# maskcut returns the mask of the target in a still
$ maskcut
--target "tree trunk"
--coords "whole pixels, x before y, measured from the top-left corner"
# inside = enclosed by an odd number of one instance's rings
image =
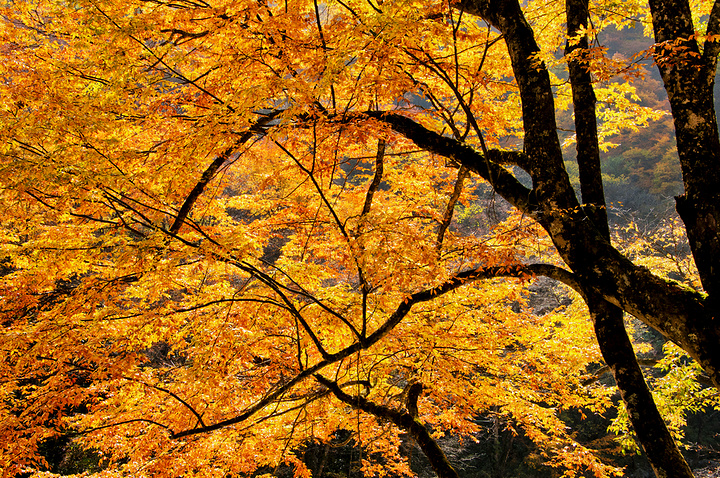
[[[599,298],[591,296],[588,302],[597,338],[603,357],[610,368],[614,377],[638,440],[658,478],[692,478],[693,474],[666,426],[655,404],[651,393],[647,386],[623,322],[623,311]]]
[[[649,0],[656,42],[655,59],[661,74],[670,101],[676,133],[677,146],[684,180],[685,194],[676,198],[677,211],[685,224],[690,245],[704,289],[708,295],[713,317],[718,317],[720,286],[720,141],[714,108],[713,91],[717,62],[718,42],[706,42],[702,53],[695,37],[696,33],[692,20],[690,6],[688,0]],[[708,33],[716,33],[720,28],[720,2],[715,2],[708,25]]]
[[[481,16],[504,34],[522,101],[525,132],[524,152],[513,157],[507,152],[492,151],[484,156],[450,144],[450,140],[430,135],[416,124],[412,127],[387,117],[394,129],[431,151],[448,156],[465,165],[489,181],[496,191],[521,210],[535,219],[546,229],[559,253],[584,286],[657,330],[684,349],[701,364],[716,386],[720,386],[720,331],[715,318],[719,316],[715,291],[718,278],[720,208],[720,166],[717,159],[720,152],[714,115],[709,112],[712,104],[710,70],[714,71],[720,42],[706,42],[699,65],[662,66],[671,100],[678,130],[678,143],[686,186],[686,195],[679,203],[704,286],[709,297],[656,276],[647,269],[635,265],[612,246],[603,233],[602,221],[592,212],[593,207],[580,207],[565,172],[562,155],[558,148],[552,91],[545,66],[532,60],[539,51],[532,32],[517,1],[461,0],[457,6],[469,13]],[[652,0],[651,5],[659,41],[693,35],[693,31],[686,0]],[[533,188],[525,193],[510,174],[497,163],[504,161],[519,165],[532,176]],[[718,34],[720,30],[720,4],[717,0],[708,23],[708,33]],[[705,72],[689,75],[696,66]],[[696,92],[705,99],[692,99]],[[693,146],[696,136],[701,144]]]
[[[692,478],[692,473],[659,412],[639,366],[630,340],[624,326],[622,309],[611,304],[590,290],[585,290],[585,296],[602,354],[614,377],[637,437],[655,473],[659,478],[669,476]],[[576,132],[577,160],[579,168],[582,199],[587,212],[604,240],[610,242],[610,237],[602,181],[596,120],[595,98],[591,75],[580,57],[588,48],[588,39],[584,35],[576,43],[567,45],[569,76],[572,89]],[[568,37],[574,37],[588,24],[589,0],[566,0]]]

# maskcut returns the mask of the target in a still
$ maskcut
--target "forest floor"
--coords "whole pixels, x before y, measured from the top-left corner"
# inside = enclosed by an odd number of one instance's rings
[[[720,462],[713,462],[706,467],[699,469],[692,470],[696,478],[720,478]]]

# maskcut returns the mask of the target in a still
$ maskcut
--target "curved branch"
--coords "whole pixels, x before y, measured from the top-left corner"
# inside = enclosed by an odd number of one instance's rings
[[[184,222],[196,201],[202,193],[207,185],[214,177],[220,167],[231,157],[238,147],[244,144],[257,134],[263,134],[263,127],[267,125],[280,114],[283,110],[276,110],[262,116],[265,116],[254,123],[247,131],[243,132],[237,140],[230,146],[223,151],[208,167],[203,173],[200,179],[188,195],[180,208],[174,221],[169,230],[170,234],[177,234]]]
[[[411,435],[429,460],[434,470],[440,478],[459,478],[457,473],[447,459],[444,453],[425,426],[409,412],[402,412],[373,402],[363,397],[350,395],[342,391],[338,384],[318,374],[314,374],[315,379],[330,390],[339,400],[355,408],[380,418],[388,419]]]
[[[576,275],[572,272],[568,270],[555,265],[538,263],[539,264],[531,264],[524,266],[528,274],[532,274],[547,277],[558,281],[573,289],[577,293],[584,297],[585,294]]]
[[[424,385],[419,381],[414,381],[408,386],[407,393],[405,403],[406,408],[408,412],[413,418],[417,418],[419,414],[418,405],[418,400],[424,389]]]
[[[155,385],[149,384],[140,380],[133,379],[129,377],[126,377],[127,380],[133,381],[154,389],[165,393],[169,395],[178,401],[193,413],[201,426],[205,426],[204,422],[201,415],[189,404],[183,399],[173,392],[168,389]]]
[[[316,364],[305,369],[283,384],[267,394],[260,400],[237,416],[208,425],[173,433],[170,437],[175,439],[213,431],[246,421],[268,405],[276,400],[293,387],[305,379],[319,372],[324,368],[347,358],[361,350],[367,349],[378,342],[405,318],[415,304],[430,301],[438,297],[469,283],[485,279],[500,277],[522,277],[533,274],[539,274],[555,278],[572,287],[579,287],[572,273],[559,267],[547,264],[535,264],[533,265],[518,265],[503,267],[482,267],[461,272],[435,287],[417,292],[404,299],[382,325],[366,338],[351,345],[333,354],[329,354]]]
[[[370,212],[374,195],[379,188],[382,181],[384,170],[384,160],[386,149],[386,142],[384,138],[378,139],[377,151],[375,161],[375,174],[371,183],[368,188],[362,210],[359,218],[357,230],[354,235],[356,237],[362,233],[365,225],[365,218]],[[363,271],[358,265],[358,275],[361,286],[362,300],[362,326],[360,334],[361,340],[364,340],[367,332],[367,324],[368,320],[367,313],[367,302],[368,296],[371,291],[371,287],[364,275]]]
[[[241,264],[236,264],[243,270],[248,272],[272,289],[275,293],[279,295],[282,300],[286,305],[284,308],[290,312],[297,322],[299,322],[312,341],[323,358],[328,358],[330,355],[326,350],[318,336],[317,336],[303,316],[283,291],[283,289],[295,292],[280,284],[271,277],[246,263]]]
[[[258,278],[265,283],[269,285],[268,280],[281,289],[301,296],[311,301],[336,318],[345,324],[357,338],[362,336],[348,319],[308,291],[281,268],[276,265],[261,261],[287,278],[294,287],[289,287],[280,283],[275,279],[260,271],[248,263],[244,263],[246,267],[243,270]]]
[[[100,426],[91,428],[77,432],[77,435],[84,435],[96,431],[108,428],[119,426],[126,424],[140,422],[148,423],[154,425],[158,426],[172,432],[169,426],[160,423],[149,419],[137,418],[139,419],[130,419],[115,423]]]
[[[410,118],[395,113],[370,111],[363,114],[387,124],[395,131],[413,142],[419,147],[427,151],[450,159],[476,173],[491,184],[495,190],[516,208],[535,218],[536,205],[533,199],[532,191],[524,186],[507,170],[499,164],[527,164],[525,153],[513,151],[489,150],[487,155],[483,155],[469,146],[451,138],[443,136],[423,126]]]
[[[442,221],[439,226],[437,234],[436,246],[438,254],[441,250],[445,234],[451,223],[455,207],[462,192],[464,180],[469,176],[469,171],[467,167],[461,165],[454,186],[453,191],[449,199]]]
[[[378,189],[381,183],[383,175],[384,156],[385,156],[386,143],[384,139],[379,139],[378,141],[377,152],[375,160],[375,174],[371,183],[367,191],[365,201],[361,212],[360,219],[361,221],[370,211],[372,205],[372,201],[375,193]]]

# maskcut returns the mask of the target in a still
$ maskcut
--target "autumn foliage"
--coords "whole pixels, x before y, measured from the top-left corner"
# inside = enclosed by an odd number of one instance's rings
[[[509,199],[519,210],[508,213],[504,202],[475,228],[459,227],[452,216],[490,196],[489,189],[519,171],[524,115],[503,33],[479,16],[444,2],[386,1],[98,1],[50,2],[39,0],[6,3],[0,16],[0,321],[0,471],[7,477],[45,469],[41,445],[60,434],[101,456],[99,476],[239,476],[290,464],[298,477],[310,474],[294,451],[306,443],[329,440],[337,430],[350,430],[367,451],[362,470],[369,475],[410,474],[400,442],[449,433],[467,437],[478,431],[478,415],[493,412],[538,444],[548,465],[606,476],[615,470],[574,440],[559,414],[565,410],[602,411],[609,405],[608,390],[588,381],[588,364],[602,361],[584,305],[575,291],[569,304],[540,316],[530,308],[526,287],[540,274],[584,290],[565,266],[547,222],[525,213],[521,199]],[[610,61],[601,48],[588,48],[582,60],[599,80],[598,97],[607,98],[601,112],[600,145],[628,123],[637,128],[666,113],[637,105],[632,84],[610,81],[637,77],[635,59]],[[558,109],[570,108],[568,85],[560,81],[569,58],[556,55],[568,40],[562,3],[536,0],[522,7],[542,50],[532,64],[551,64]],[[646,16],[646,8],[629,1],[610,11],[601,2],[590,9],[598,30]],[[493,162],[474,166],[459,153],[473,150]],[[418,143],[413,126],[425,127],[430,146]],[[442,140],[458,145],[457,155],[441,154]],[[711,2],[696,2],[696,14],[707,17]]]

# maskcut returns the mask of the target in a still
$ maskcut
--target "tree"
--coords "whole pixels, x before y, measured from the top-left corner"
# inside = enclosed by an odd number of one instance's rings
[[[172,463],[176,473],[251,472],[273,462],[299,442],[297,431],[322,439],[343,423],[343,402],[370,413],[357,419],[356,428],[380,433],[385,419],[413,434],[444,475],[451,476],[418,417],[465,432],[473,430],[470,416],[489,405],[500,405],[549,448],[558,459],[604,470],[585,450],[564,451],[565,436],[553,406],[603,406],[577,384],[592,354],[578,353],[578,336],[553,325],[559,320],[577,327],[580,318],[539,318],[507,308],[520,289],[497,278],[546,275],[573,288],[588,306],[602,356],[612,370],[639,440],[659,476],[692,476],[653,403],[623,325],[623,313],[633,314],[684,349],[701,365],[716,387],[720,385],[717,316],[720,147],[712,95],[720,35],[720,3],[659,0],[612,3],[469,0],[449,4],[414,2],[228,2],[19,2],[4,7],[2,39],[3,303],[3,464],[9,473],[38,461],[37,446],[60,428],[82,433],[86,444],[113,458],[124,473],[152,473]],[[613,107],[598,125],[594,91],[620,90],[595,84],[617,75],[633,76],[633,64],[609,60],[590,41],[594,26],[623,25],[631,17],[653,24],[656,43],[652,52],[669,94],[685,188],[678,203],[703,290],[672,282],[632,262],[611,244],[600,171],[601,137],[623,122],[643,123],[657,112],[636,106],[629,117]],[[463,237],[450,227],[457,202],[471,200],[477,180],[487,184],[517,210],[501,227]],[[581,202],[567,173],[554,114],[564,101],[573,105]],[[571,91],[552,83],[565,65]],[[395,429],[376,446],[398,446]],[[422,387],[433,385],[419,406]],[[552,56],[564,44],[563,59]]]

